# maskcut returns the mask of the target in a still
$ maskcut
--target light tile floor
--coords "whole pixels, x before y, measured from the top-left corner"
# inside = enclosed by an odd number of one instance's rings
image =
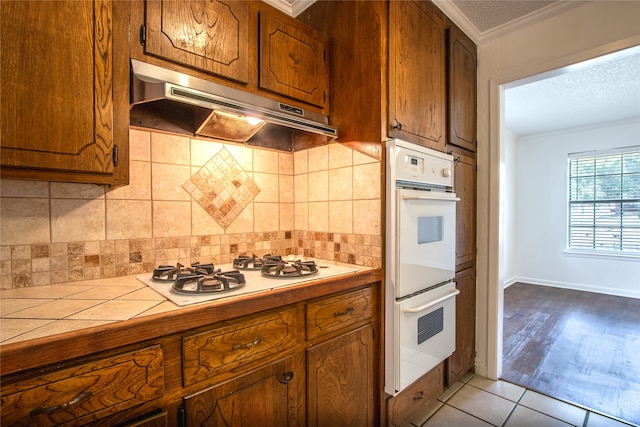
[[[495,381],[470,373],[447,390],[438,399],[415,416],[409,426],[420,427],[467,427],[482,426],[519,427],[627,427],[632,425],[593,411],[561,401],[504,381]]]

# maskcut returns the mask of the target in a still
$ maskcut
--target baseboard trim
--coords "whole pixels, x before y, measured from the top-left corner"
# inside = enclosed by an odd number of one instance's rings
[[[529,277],[518,276],[510,279],[504,283],[504,289],[517,282],[521,282],[534,285],[539,285],[574,290],[598,293],[602,294],[625,297],[640,299],[640,290],[636,291],[625,289],[616,289],[599,287],[573,283],[543,280]]]

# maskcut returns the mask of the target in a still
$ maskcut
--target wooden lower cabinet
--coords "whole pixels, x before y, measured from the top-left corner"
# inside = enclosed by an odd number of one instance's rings
[[[379,424],[379,387],[378,380],[379,345],[375,338],[376,318],[378,311],[378,286],[370,286],[351,291],[333,294],[234,320],[199,330],[182,338],[182,384],[190,393],[183,399],[177,414],[181,426],[358,426],[367,427]]]
[[[375,358],[376,350],[374,343],[372,326],[368,325],[339,336],[307,349],[307,425],[312,427],[317,426],[370,426],[375,425],[376,408],[375,410],[376,370]]]
[[[381,350],[376,329],[378,325],[380,282],[349,291],[333,291],[312,299],[303,299],[257,313],[208,324],[158,337],[148,342],[138,342],[89,355],[85,360],[53,360],[46,366],[11,372],[1,378],[2,384],[0,391],[2,425],[21,426],[166,426],[344,426],[379,426],[380,411],[379,356]],[[108,330],[101,339],[109,339]]]
[[[271,364],[226,382],[219,384],[187,397],[183,401],[184,425],[191,426],[249,426],[254,427],[293,426],[298,424],[298,416],[297,389],[303,380],[301,373],[295,371],[295,355],[283,360]]]
[[[427,406],[428,402],[439,396],[444,390],[444,368],[445,362],[443,362],[417,380],[403,391],[387,400],[387,410],[388,426],[404,426],[410,421],[412,416]]]
[[[455,279],[457,289],[461,292],[456,298],[456,349],[452,355],[448,358],[447,383],[449,386],[458,380],[473,368],[475,363],[475,305],[476,301],[475,280],[475,268],[472,267],[456,273]]]

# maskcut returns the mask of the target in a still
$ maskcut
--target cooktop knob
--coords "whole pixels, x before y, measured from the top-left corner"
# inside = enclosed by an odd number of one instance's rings
[[[451,175],[451,173],[450,168],[444,168],[442,171],[443,176],[446,177],[450,177]]]

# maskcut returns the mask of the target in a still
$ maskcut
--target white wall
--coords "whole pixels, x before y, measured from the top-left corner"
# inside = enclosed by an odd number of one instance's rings
[[[514,203],[504,204],[509,212],[506,216],[513,219],[514,228],[510,230],[516,235],[505,238],[505,252],[513,254],[512,265],[506,263],[504,267],[506,283],[517,281],[631,297],[640,298],[640,259],[616,257],[566,255],[567,217],[567,159],[569,153],[620,147],[640,144],[640,119],[588,129],[572,130],[519,138],[516,143],[515,166],[509,170],[510,184],[517,183],[517,189],[509,194],[515,198]]]
[[[640,44],[640,1],[590,1],[558,15],[482,44],[478,48],[478,222],[476,362],[476,373],[495,379],[500,375],[502,357],[499,337],[502,333],[502,285],[505,281],[504,272],[500,270],[500,259],[505,257],[504,243],[500,239],[500,205],[501,201],[500,172],[506,150],[501,142],[504,138],[504,131],[501,127],[502,90],[501,85]]]
[[[518,196],[520,178],[518,160],[518,151],[519,147],[516,135],[505,129],[503,146],[504,150],[503,161],[501,167],[501,229],[500,233],[504,241],[503,249],[500,264],[504,270],[504,276],[506,279],[503,285],[505,287],[513,283],[518,276],[518,262],[519,234],[518,229],[520,216],[518,206]]]

